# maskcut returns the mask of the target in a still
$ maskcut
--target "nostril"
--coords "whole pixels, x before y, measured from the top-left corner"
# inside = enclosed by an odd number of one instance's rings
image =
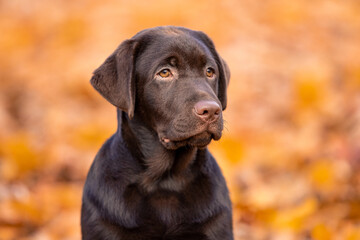
[[[194,108],[196,115],[206,121],[209,121],[214,119],[215,116],[217,118],[221,112],[220,106],[214,101],[200,101],[195,104]]]

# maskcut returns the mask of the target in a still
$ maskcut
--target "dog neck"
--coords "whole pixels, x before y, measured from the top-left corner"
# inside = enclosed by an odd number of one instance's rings
[[[159,187],[174,191],[179,190],[192,178],[192,173],[191,166],[194,164],[197,154],[206,150],[201,150],[195,147],[182,147],[175,150],[166,149],[161,143],[155,131],[146,126],[141,122],[137,120],[136,116],[130,120],[127,114],[118,109],[118,128],[117,135],[122,138],[129,147],[134,158],[135,159],[140,159],[138,163],[142,165],[143,171],[139,178],[140,184],[148,191],[153,191]]]

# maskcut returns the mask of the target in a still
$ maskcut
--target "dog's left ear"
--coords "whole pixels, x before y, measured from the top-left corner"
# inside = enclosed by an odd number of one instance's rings
[[[215,46],[211,39],[204,33],[200,31],[194,31],[196,38],[200,39],[208,48],[211,52],[217,64],[219,71],[218,93],[217,94],[222,106],[222,110],[225,110],[227,105],[227,87],[229,83],[230,77],[230,71],[228,66],[224,60],[220,57],[215,48]]]
[[[222,105],[222,110],[226,110],[225,109],[227,105],[227,87],[229,83],[230,77],[230,71],[228,66],[226,62],[219,56],[218,55],[219,61],[218,66],[221,65],[221,67],[219,67],[220,74],[219,78],[218,93],[218,97]]]
[[[138,43],[134,40],[130,39],[125,41],[117,48],[113,54],[109,56],[101,66],[94,71],[93,76],[90,81],[93,87],[107,100],[112,104],[128,114],[129,118],[132,118],[134,114],[135,102],[135,81],[134,76],[135,54]]]

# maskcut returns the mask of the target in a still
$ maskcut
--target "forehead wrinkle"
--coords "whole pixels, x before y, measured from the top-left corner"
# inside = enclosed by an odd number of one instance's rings
[[[178,61],[178,64],[184,67],[189,68],[197,68],[202,69],[209,61],[213,66],[215,62],[209,50],[204,43],[197,39],[192,36],[182,33],[176,34],[174,33],[170,35],[168,31],[166,34],[160,34],[153,36],[152,40],[141,55],[140,59],[140,65],[151,71],[155,68],[165,60],[171,57],[175,57]]]
[[[192,37],[188,37],[186,38],[178,38],[173,41],[172,46],[170,46],[172,50],[170,51],[174,52],[178,53],[178,54],[182,61],[184,63],[187,65],[197,67],[204,67],[204,66],[208,61],[211,57],[207,48],[198,42]]]

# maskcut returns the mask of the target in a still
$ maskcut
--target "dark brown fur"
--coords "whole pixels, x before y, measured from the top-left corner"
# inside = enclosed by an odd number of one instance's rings
[[[205,146],[213,139],[218,140],[221,136],[223,125],[221,110],[217,120],[205,122],[194,113],[194,105],[200,101],[211,101],[219,105],[223,111],[226,107],[226,90],[230,76],[227,65],[217,53],[212,42],[204,33],[178,27],[159,27],[142,31],[130,39],[123,42],[118,48],[94,73],[91,82],[95,89],[111,103],[118,108],[118,130],[111,138],[107,140],[98,153],[90,169],[84,188],[81,221],[83,239],[118,239],[131,240],[180,239],[233,240],[231,203],[224,178],[215,160]],[[170,68],[174,74],[172,80],[163,80],[156,74],[164,67]],[[215,79],[206,78],[205,72],[208,66],[215,70]]]

